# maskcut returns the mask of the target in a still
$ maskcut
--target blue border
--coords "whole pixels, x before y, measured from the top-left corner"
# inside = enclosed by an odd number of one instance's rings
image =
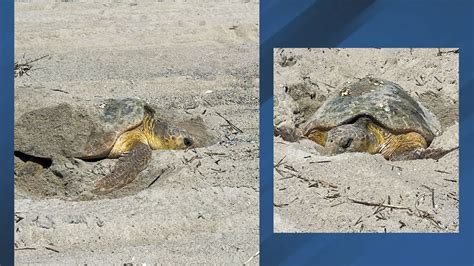
[[[13,193],[13,117],[14,108],[13,104],[14,96],[13,92],[14,66],[14,29],[14,5],[13,0],[2,1],[0,3],[0,100],[0,115],[1,119],[0,148],[0,167],[1,171],[0,180],[0,211],[1,215],[0,222],[0,265],[13,265],[13,244],[14,240],[13,227],[14,216]]]
[[[474,1],[470,0],[312,0],[300,1],[262,0],[260,11],[260,191],[260,241],[261,253],[260,262],[264,265],[474,265],[474,221],[473,217],[474,203],[474,166],[467,161],[474,156],[474,105],[468,103],[474,99],[474,27]],[[273,234],[273,145],[272,141],[273,129],[273,49],[279,47],[460,47],[460,57],[460,234],[281,234]]]

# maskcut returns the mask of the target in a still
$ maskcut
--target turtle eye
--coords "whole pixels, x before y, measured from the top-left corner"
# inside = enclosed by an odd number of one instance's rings
[[[184,145],[188,147],[192,145],[193,143],[192,139],[190,138],[185,137],[183,140],[184,144]]]
[[[350,147],[351,143],[353,142],[353,138],[348,138],[344,143],[342,147],[345,149],[348,149],[346,148]]]

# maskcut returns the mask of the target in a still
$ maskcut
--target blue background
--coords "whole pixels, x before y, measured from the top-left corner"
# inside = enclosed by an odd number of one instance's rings
[[[14,52],[13,47],[14,43],[13,32],[14,15],[13,8],[13,0],[6,1],[0,0],[0,265],[13,265],[13,244],[14,240],[13,231],[14,212],[13,205],[13,109],[13,101],[14,57],[13,59]]]
[[[260,243],[261,247],[260,262],[264,265],[474,265],[474,230],[473,209],[474,195],[474,166],[472,162],[474,148],[474,105],[469,103],[474,97],[473,79],[474,73],[474,43],[473,39],[474,11],[474,0],[309,0],[303,1],[261,0],[260,17],[260,126],[261,130],[260,139]],[[273,234],[273,124],[273,84],[273,49],[278,47],[398,47],[460,47],[460,53],[460,234]]]
[[[260,57],[261,85],[260,96],[261,106],[260,121],[261,125],[260,188],[260,235],[261,253],[260,262],[264,265],[473,265],[474,241],[473,199],[474,195],[474,164],[469,164],[474,155],[474,106],[468,103],[474,97],[474,28],[474,0],[302,0],[296,1],[260,0]],[[460,234],[273,234],[273,137],[273,105],[272,99],[273,65],[273,47],[461,47],[460,59]],[[13,265],[13,64],[13,0],[0,0],[0,115],[1,119],[0,146],[0,265]]]

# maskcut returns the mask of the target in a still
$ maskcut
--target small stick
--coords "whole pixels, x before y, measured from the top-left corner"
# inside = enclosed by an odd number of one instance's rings
[[[218,112],[216,112],[216,114],[225,120],[228,124],[230,126],[235,130],[240,133],[243,133],[243,131],[239,128],[236,126],[226,118],[223,116]]]
[[[225,153],[211,152],[205,152],[203,153],[212,157],[214,155],[221,155],[219,156],[228,155]]]
[[[242,264],[245,266],[246,265],[251,261],[258,256],[259,256],[260,252],[259,250],[257,253],[252,256],[246,261]]]
[[[331,207],[335,207],[343,204],[347,202],[342,201],[342,202],[337,203],[332,205],[329,206]]]
[[[25,218],[21,216],[20,216],[15,213],[15,223],[17,223],[23,220]]]
[[[29,61],[27,61],[24,63],[15,62],[14,65],[14,72],[15,78],[25,75],[32,77],[28,74],[28,72],[33,70],[32,67],[31,63],[35,62],[49,56],[50,55],[46,55]]]
[[[285,174],[284,176],[283,173],[277,168],[275,168],[275,170],[281,177],[282,175],[282,178],[278,180],[288,179],[293,177],[294,176],[286,177],[285,178]]]
[[[49,56],[50,55],[44,55],[44,56],[34,59],[30,61],[25,62],[24,64],[30,64],[34,62],[38,61],[45,58]]]
[[[403,209],[410,210],[410,208],[409,207],[393,205],[385,204],[381,203],[377,203],[367,202],[356,200],[349,198],[348,199],[353,203],[360,204],[368,206],[374,206],[379,207],[379,206],[388,208],[399,209]]]
[[[402,221],[400,219],[399,223],[402,225],[400,225],[400,229],[406,226],[406,224]]]
[[[454,201],[459,201],[457,197],[456,197],[454,193],[449,193],[448,192],[447,197],[456,200]]]
[[[273,167],[276,168],[280,166],[280,165],[286,157],[286,155],[281,159],[280,159],[276,165]]]
[[[422,86],[426,84],[426,81],[425,83],[421,83],[420,81],[417,80],[419,79],[415,78],[416,84],[418,86]]]
[[[168,168],[164,169],[162,169],[160,174],[147,186],[147,188],[151,187],[163,174]]]
[[[284,203],[278,204],[276,203],[272,204],[276,207],[282,207],[287,206],[292,203],[298,199],[298,197],[297,197],[288,203]]]
[[[335,88],[335,86],[333,86],[327,83],[319,81],[316,81],[323,84],[331,88]]]
[[[455,53],[453,54],[459,53],[459,49],[452,50],[448,51],[441,51],[441,50],[439,47],[438,50],[437,56],[441,56],[442,54]]]
[[[183,157],[185,165],[186,164],[188,164],[196,159],[200,159],[202,158],[198,155],[196,155],[190,158],[191,159],[186,159],[184,155]]]
[[[211,168],[209,169],[219,173],[223,173],[227,171],[219,169]]]
[[[195,174],[196,170],[199,170],[197,168],[202,165],[201,161],[197,161],[199,162],[195,165],[194,172]]]
[[[51,251],[58,253],[59,253],[61,252],[53,248],[45,246],[44,248]]]
[[[355,226],[361,222],[362,218],[362,217],[361,215],[355,223],[354,226]]]
[[[435,201],[434,197],[435,199],[434,194],[434,188],[431,188],[425,185],[421,185],[424,187],[428,189],[429,191],[430,189],[431,195],[432,207],[435,208]]]
[[[53,91],[61,92],[67,94],[69,94],[69,92],[58,89],[50,89]]]
[[[340,197],[340,193],[334,193],[336,194],[326,196],[325,199],[332,199]]]
[[[453,179],[443,179],[446,181],[457,183],[457,180]]]
[[[400,171],[404,170],[403,169],[402,167],[390,164],[387,164],[392,167],[391,170],[393,171],[394,168],[396,168]]]
[[[387,218],[382,214],[384,213],[379,213],[375,216],[377,221],[382,220],[387,220]]]
[[[321,180],[316,180],[316,182],[312,184],[311,184],[308,186],[309,188],[314,187],[319,187],[319,185],[321,185],[327,187],[333,188],[337,188],[339,187],[328,182]],[[308,181],[310,180],[306,180],[304,181]]]
[[[327,186],[333,188],[338,188],[338,186],[330,183],[326,181],[320,180],[319,181],[322,185]]]
[[[36,250],[36,248],[32,247],[25,247],[21,248],[16,248],[13,250]]]
[[[309,162],[309,164],[320,163],[328,163],[332,161],[329,160],[324,160],[320,161],[313,161]]]
[[[189,110],[193,110],[197,108],[197,104],[196,106],[184,107],[184,109]]]
[[[429,213],[423,210],[417,209],[418,213],[415,213],[416,216],[420,218],[429,220],[429,221],[439,229],[442,230],[444,230],[445,229],[441,227],[441,223],[440,222],[435,220],[432,214]]]
[[[284,168],[291,171],[295,172],[299,172],[295,169],[294,168],[294,167],[289,165],[284,165]]]
[[[439,170],[435,170],[433,171],[445,174],[452,174],[450,172]]]
[[[385,209],[385,207],[379,206],[378,206],[374,212],[373,215],[377,215],[377,214]]]

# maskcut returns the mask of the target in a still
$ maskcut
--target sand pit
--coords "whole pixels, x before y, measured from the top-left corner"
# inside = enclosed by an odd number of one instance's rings
[[[15,121],[29,111],[64,103],[88,106],[109,98],[136,97],[182,118],[199,117],[217,140],[211,144],[197,149],[153,152],[150,165],[127,187],[98,199],[80,200],[70,194],[85,189],[81,186],[92,178],[105,175],[115,163],[114,159],[91,161],[72,159],[66,161],[53,159],[41,175],[33,180],[16,171],[15,210],[16,214],[15,243],[15,259],[18,264],[115,264],[134,263],[241,265],[251,257],[250,264],[258,265],[258,257],[252,258],[258,251],[258,79],[258,3],[249,1],[226,1],[202,3],[198,1],[132,1],[97,3],[90,1],[17,1],[15,7],[15,59],[21,68],[15,80]],[[15,158],[16,165],[24,163],[21,156]],[[70,190],[57,190],[63,185]]]
[[[454,48],[432,49],[335,49],[274,49],[274,92],[275,96],[274,107],[275,142],[274,201],[274,231],[279,232],[459,232],[458,193],[459,170],[458,166],[459,154],[457,149],[438,160],[429,159],[402,161],[387,161],[380,154],[372,155],[365,153],[345,153],[334,156],[324,156],[324,149],[308,139],[299,139],[300,127],[322,104],[327,98],[345,82],[354,82],[368,75],[395,82],[403,88],[416,100],[420,102],[436,116],[441,124],[442,134],[434,139],[430,148],[450,149],[458,146],[458,50]]]

